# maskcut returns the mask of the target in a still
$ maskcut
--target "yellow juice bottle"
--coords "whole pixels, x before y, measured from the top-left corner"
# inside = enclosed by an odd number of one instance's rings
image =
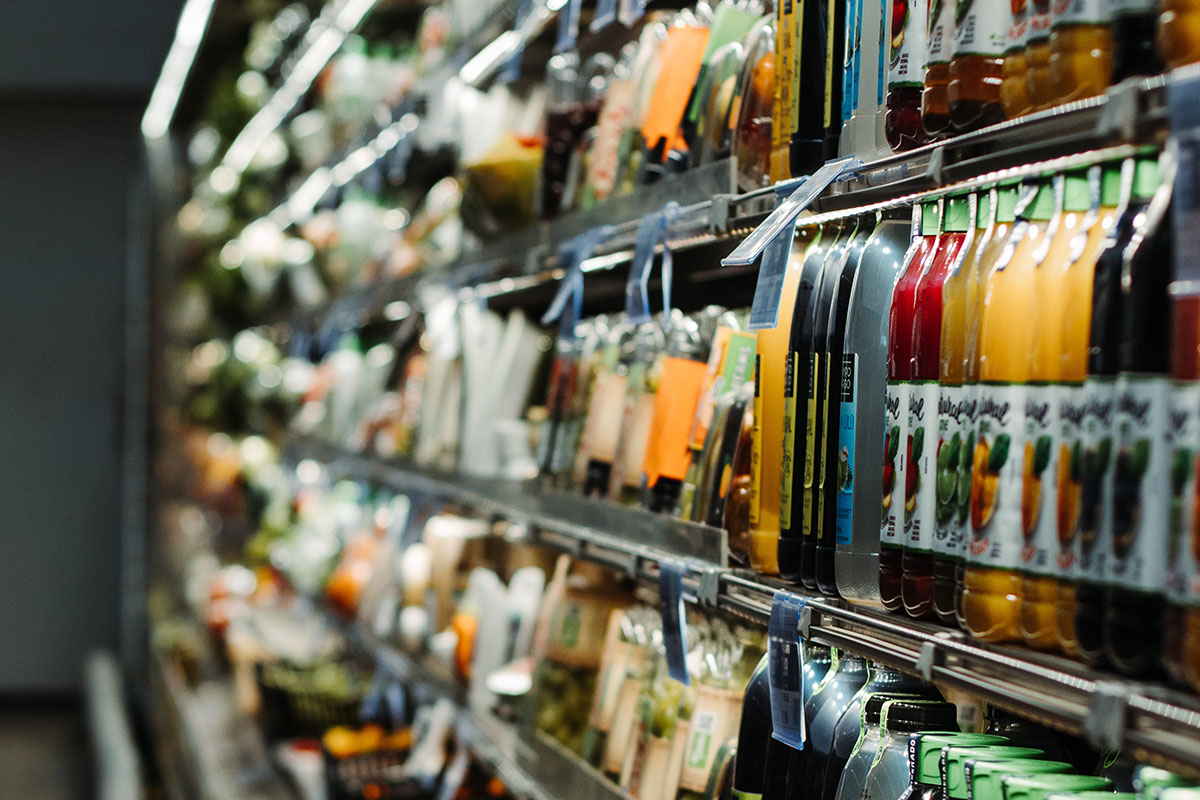
[[[1081,437],[1087,397],[1084,385],[1087,373],[1093,275],[1101,249],[1115,224],[1121,184],[1120,164],[1092,168],[1089,177],[1089,210],[1064,267],[1062,312],[1060,316],[1060,358],[1058,383],[1057,530],[1058,540],[1056,594],[1056,637],[1058,645],[1066,654],[1074,656],[1080,653],[1076,632],[1077,599],[1076,594],[1079,566],[1080,514],[1082,496],[1081,479]]]
[[[1057,492],[1060,437],[1057,428],[1062,336],[1061,320],[1065,311],[1066,268],[1073,248],[1078,247],[1081,232],[1087,241],[1085,224],[1090,206],[1087,173],[1074,172],[1054,178],[1056,211],[1041,249],[1035,255],[1034,291],[1036,304],[1032,310],[1033,345],[1029,359],[1029,382],[1026,399],[1026,440],[1023,458],[1022,527],[1024,542],[1021,553],[1023,577],[1022,586],[1021,634],[1027,645],[1040,650],[1057,649],[1056,623],[1058,530],[1057,525]]]
[[[977,638],[989,641],[1014,641],[1020,639],[1022,513],[1026,386],[1029,378],[1029,354],[1034,341],[1028,315],[1035,302],[1036,255],[1046,239],[1054,207],[1054,190],[1048,181],[1036,181],[1025,185],[1016,212],[1016,224],[998,258],[990,267],[984,289],[979,338],[979,431],[972,457],[972,485],[970,495],[971,536],[964,575],[963,611],[966,630]]]

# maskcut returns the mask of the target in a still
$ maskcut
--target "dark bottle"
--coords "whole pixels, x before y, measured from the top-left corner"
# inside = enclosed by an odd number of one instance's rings
[[[1112,530],[1104,622],[1104,649],[1109,662],[1124,674],[1143,675],[1160,671],[1165,607],[1163,591],[1167,560],[1171,477],[1170,405],[1171,397],[1170,358],[1172,344],[1168,286],[1172,278],[1173,255],[1170,205],[1173,177],[1166,174],[1145,211],[1134,220],[1135,231],[1123,254],[1121,278],[1121,339],[1119,348],[1113,474]]]
[[[745,690],[737,741],[739,745],[733,771],[733,791],[742,800],[757,800],[763,796],[763,788],[766,772],[766,761],[773,730],[768,673],[768,657],[764,654],[751,677]]]
[[[951,123],[956,132],[962,133],[1000,122],[1005,118],[1001,98],[1001,87],[1004,57],[1008,39],[1009,9],[1004,3],[994,1],[957,3],[953,51],[949,70],[950,82],[947,90]]]
[[[885,103],[885,134],[892,151],[904,151],[927,143],[929,138],[922,121],[922,94],[925,74],[928,2],[907,2],[900,0],[894,5],[890,27],[891,39],[890,56]]]
[[[834,565],[837,533],[837,497],[845,469],[839,450],[840,444],[842,368],[850,295],[864,249],[874,230],[874,217],[861,217],[855,234],[849,244],[841,270],[829,293],[828,318],[822,356],[822,391],[818,401],[822,409],[824,450],[818,480],[816,512],[820,525],[815,541],[815,574],[817,587],[824,595],[839,596]]]
[[[817,799],[823,787],[825,771],[833,744],[835,729],[839,720],[868,678],[867,660],[857,656],[841,655],[834,670],[822,684],[817,692],[806,704],[805,710],[808,736],[805,749],[800,754],[799,765],[794,777],[799,782],[789,785],[790,796]]]
[[[1090,664],[1098,664],[1104,661],[1103,633],[1104,589],[1111,532],[1113,422],[1115,417],[1115,395],[1123,298],[1121,290],[1122,255],[1135,230],[1135,222],[1144,212],[1158,181],[1156,160],[1142,159],[1135,164],[1127,161],[1123,168],[1115,224],[1098,257],[1093,277],[1084,417],[1082,421],[1078,584],[1076,594],[1076,636],[1081,657]]]
[[[1159,13],[1157,0],[1112,0],[1113,21],[1112,26],[1114,42],[1112,83],[1117,83],[1129,77],[1155,75],[1163,71],[1164,65],[1156,46],[1156,33]]]
[[[870,667],[868,680],[851,699],[836,724],[826,764],[819,798],[812,800],[834,800],[843,771],[862,730],[864,704],[877,695],[882,708],[882,698],[919,697],[930,699],[940,699],[936,689],[916,678],[886,667],[875,665]]]
[[[863,785],[862,800],[885,800],[899,798],[910,785],[912,755],[909,746],[912,734],[928,731],[953,732],[957,730],[957,709],[951,702],[895,700],[885,704],[882,717],[884,735],[877,755]]]
[[[800,752],[772,737],[767,747],[763,788],[763,800],[789,800],[793,795],[790,786],[799,785],[798,771]],[[815,696],[827,677],[835,667],[834,651],[818,645],[804,644],[804,662],[801,668],[803,696],[810,699]],[[805,730],[810,730],[811,720],[808,714],[810,704],[806,702],[804,710],[806,723]]]
[[[828,22],[826,46],[830,51],[827,61],[826,89],[824,103],[824,143],[823,160],[827,161],[838,156],[842,125],[843,85],[843,68],[845,53],[845,34],[847,22],[847,9],[848,3],[843,0],[828,0],[827,18]],[[802,44],[797,40],[797,48],[807,47],[807,41]]]
[[[848,239],[851,231],[840,222],[824,226],[805,254],[791,322],[785,377],[784,459],[781,474],[780,533],[778,544],[779,569],[782,578],[793,583],[800,583],[802,575],[802,538],[804,534],[804,513],[808,416],[807,389],[813,345],[814,305],[819,297],[826,259],[837,246]]]
[[[796,57],[792,59],[792,78],[791,83],[789,163],[791,176],[796,177],[811,174],[825,161],[825,115],[812,112],[826,105],[827,82],[834,79],[831,67],[834,63],[830,49],[831,10],[835,0],[797,3],[795,14],[794,40]]]
[[[1072,762],[1076,760],[1066,746],[1069,737],[1065,737],[1054,731],[989,704],[985,716],[984,732],[1006,737],[1011,745],[1018,747],[1034,748],[1040,751],[1043,757],[1051,760]]]

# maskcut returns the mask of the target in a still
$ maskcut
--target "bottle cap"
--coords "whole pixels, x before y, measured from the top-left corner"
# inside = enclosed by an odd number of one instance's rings
[[[1020,776],[1010,775],[1002,778],[1003,800],[1045,800],[1051,793],[1111,789],[1112,783],[1108,778],[1093,776],[1058,774],[1046,774],[1044,775]]]
[[[921,235],[926,236],[932,236],[937,234],[940,229],[940,203],[936,202],[930,202],[922,205],[921,226]]]
[[[911,733],[931,730],[940,731],[951,729],[957,725],[957,709],[952,703],[933,701],[893,700],[884,705],[881,716],[883,729],[890,733]]]
[[[971,224],[969,217],[969,208],[968,195],[959,195],[945,199],[944,214],[942,225],[943,230],[949,232],[965,232]]]
[[[956,745],[943,748],[940,765],[943,791],[946,798],[957,800],[967,800],[968,790],[965,778],[965,761],[969,759],[1002,760],[1010,760],[1018,758],[1032,758],[1042,755],[1042,751],[1036,748],[1018,747],[1009,745],[993,746],[961,746]]]
[[[1160,800],[1200,800],[1200,787],[1169,787],[1161,790],[1161,792],[1158,796]]]
[[[1040,221],[1048,220],[1053,216],[1055,209],[1055,195],[1052,182],[1048,181],[1042,181],[1037,184],[1037,192],[1025,214],[1025,219]]]
[[[1088,178],[1085,170],[1066,173],[1064,177],[1064,212],[1086,212],[1090,206],[1090,195]]]
[[[1114,208],[1118,206],[1120,200],[1121,180],[1121,166],[1119,162],[1104,165],[1102,170],[1101,185],[1101,206],[1108,208]]]
[[[948,746],[973,746],[1000,745],[1007,741],[1006,737],[993,734],[945,732],[920,733],[916,750],[916,782],[931,785],[941,785],[941,751]]]
[[[1159,165],[1156,157],[1138,159],[1135,168],[1133,186],[1133,198],[1142,201],[1148,201],[1153,195],[1160,184]]]
[[[1027,758],[1001,761],[975,760],[967,759],[964,766],[964,775],[968,790],[968,797],[972,800],[999,800],[1002,794],[1001,781],[1004,777],[1012,775],[1033,775],[1049,773],[1067,773],[1072,769],[1072,765],[1066,762]]]
[[[977,229],[986,229],[990,221],[990,214],[991,196],[990,192],[982,191],[977,194],[977,211],[975,225]]]
[[[880,726],[883,706],[889,701],[901,698],[913,697],[911,694],[896,692],[883,691],[870,694],[865,699],[863,705],[863,721],[869,727]]]
[[[1114,792],[1093,790],[1091,791],[1065,792],[1054,793],[1047,796],[1047,800],[1137,800],[1138,794],[1130,792]],[[1194,790],[1184,790],[1191,792],[1193,796],[1198,793]]]
[[[1133,777],[1133,787],[1138,795],[1150,800],[1154,800],[1165,788],[1178,787],[1188,785],[1187,781],[1179,775],[1164,769],[1145,765],[1137,767]]]
[[[996,195],[997,201],[996,222],[1012,223],[1015,218],[1015,211],[1019,194],[1018,185],[997,186]]]

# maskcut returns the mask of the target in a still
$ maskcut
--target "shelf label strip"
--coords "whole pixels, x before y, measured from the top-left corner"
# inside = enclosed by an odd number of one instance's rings
[[[683,602],[682,577],[686,566],[670,560],[660,563],[659,585],[662,620],[663,639],[669,676],[685,685],[691,685],[686,662],[687,647],[686,618]]]
[[[772,738],[798,750],[803,750],[805,737],[803,681],[800,660],[801,645],[798,629],[800,611],[806,601],[781,589],[774,594],[768,628],[768,677],[773,730]]]

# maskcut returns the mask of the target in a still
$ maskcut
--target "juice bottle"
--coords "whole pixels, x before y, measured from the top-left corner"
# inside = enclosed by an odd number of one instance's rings
[[[1101,94],[1108,87],[1112,74],[1113,40],[1110,5],[1104,0],[1058,0],[1054,3],[1050,41],[1050,73],[1056,103],[1065,103]]]
[[[1057,527],[1059,550],[1056,560],[1059,575],[1056,602],[1056,638],[1061,649],[1069,655],[1078,655],[1079,649],[1075,631],[1076,591],[1080,567],[1080,530],[1082,487],[1082,425],[1087,406],[1087,394],[1084,383],[1087,376],[1088,342],[1092,304],[1092,285],[1097,259],[1115,224],[1121,184],[1120,168],[1118,164],[1093,168],[1089,176],[1090,206],[1079,237],[1086,236],[1072,252],[1066,267],[1061,334],[1059,401],[1059,451],[1057,459],[1058,493]]]
[[[968,201],[965,195],[945,199],[941,233],[937,241],[937,249],[928,269],[917,284],[914,297],[915,306],[912,330],[912,363],[908,410],[912,446],[906,466],[906,480],[914,485],[911,502],[914,506],[911,525],[907,524],[902,559],[902,600],[906,613],[916,618],[933,616],[932,584],[933,580],[933,555],[939,509],[938,476],[935,467],[941,461],[940,442],[938,438],[938,416],[941,327],[944,285],[956,263],[970,225],[968,218]]]
[[[824,111],[823,161],[836,158],[838,154],[842,124],[843,93],[844,87],[843,77],[845,54],[847,18],[847,9],[850,4],[847,0],[827,0],[827,52]]]
[[[853,250],[860,252],[866,237],[859,232],[864,226],[859,218],[847,222],[843,235],[827,257],[811,307],[813,339],[808,372],[798,374],[797,393],[805,384],[808,412],[806,420],[804,505],[802,522],[804,534],[801,553],[801,582],[806,588],[817,589],[816,560],[818,540],[822,537],[825,517],[825,459],[827,423],[828,353],[830,314],[840,285],[841,275]]]
[[[1138,675],[1159,670],[1162,649],[1163,581],[1166,570],[1170,499],[1171,446],[1169,434],[1171,329],[1167,288],[1171,278],[1173,258],[1172,219],[1169,210],[1173,182],[1172,165],[1166,161],[1162,182],[1140,219],[1135,222],[1136,229],[1123,254],[1121,278],[1122,307],[1115,424],[1111,551],[1106,571],[1108,582],[1104,623],[1104,649],[1109,662],[1122,673]]]
[[[928,140],[921,120],[922,90],[924,78],[929,0],[895,0],[892,17],[890,57],[887,84],[885,130],[888,142],[893,151],[903,151],[925,144]]]
[[[833,80],[833,52],[830,46],[829,33],[831,22],[830,3],[819,0],[812,2],[797,2],[793,0],[793,38],[795,54],[791,60],[792,72],[789,109],[790,119],[789,165],[791,174],[797,176],[812,174],[824,161],[824,114],[813,113],[814,109],[824,108],[827,97],[832,97],[829,81]]]
[[[795,710],[797,714],[803,714],[806,722],[805,731],[810,729],[815,698],[833,675],[840,660],[836,650],[806,642],[802,646],[801,682],[803,689],[802,696],[807,699],[803,707]],[[763,787],[763,800],[785,800],[793,796],[792,786],[799,786],[800,752],[772,737],[768,744]]]
[[[1003,121],[1004,115],[1000,92],[1002,69],[1008,34],[1009,10],[1004,3],[984,0],[964,0],[955,4],[955,34],[948,91],[951,122],[957,132],[965,132]]]
[[[1200,5],[1194,0],[1161,0],[1161,13],[1158,20],[1157,39],[1159,52],[1169,68],[1175,68],[1200,60]]]
[[[1049,108],[1055,101],[1055,92],[1050,70],[1051,0],[1027,0],[1030,12],[1028,34],[1026,45],[1026,87],[1031,109],[1037,111]]]
[[[800,230],[793,244],[784,280],[777,324],[773,329],[757,331],[755,380],[754,425],[750,495],[750,546],[751,564],[757,571],[768,574],[778,574],[777,542],[779,534],[781,463],[783,452],[784,369],[793,308],[800,279],[802,255],[811,235],[810,229]]]
[[[908,220],[878,220],[861,258],[850,295],[841,370],[841,418],[839,471],[844,463],[846,478],[839,480],[837,500],[836,547],[834,566],[838,594],[853,602],[880,605],[878,573],[881,508],[878,499],[882,494],[881,472],[873,467],[883,461],[884,433],[884,409],[877,399],[885,393],[888,321],[893,292],[912,236]]]
[[[909,483],[907,476],[913,438],[909,431],[909,383],[911,379],[912,332],[916,287],[936,250],[939,222],[938,203],[914,207],[914,221],[920,232],[906,254],[904,267],[894,289],[888,320],[887,381],[885,403],[885,424],[879,569],[879,590],[881,601],[888,610],[901,610],[902,552],[907,524],[911,521],[911,512],[908,507]]]
[[[1030,0],[1019,0],[1012,5],[1002,68],[1001,99],[1005,118],[1014,119],[1030,112],[1031,106],[1026,79],[1028,65],[1026,49],[1028,42],[1030,23]]]
[[[1049,182],[1039,181],[1024,185],[1012,233],[999,257],[990,267],[985,285],[978,343],[980,394],[978,436],[972,456],[972,480],[970,511],[972,533],[964,576],[963,609],[966,630],[977,638],[989,641],[1019,640],[1021,520],[1023,455],[1025,442],[1025,394],[1032,337],[1029,327],[1019,322],[1034,304],[1035,254],[1043,244],[1054,207],[1054,194]]]
[[[1035,306],[1031,309],[1033,336],[1026,404],[1026,436],[1022,491],[1022,532],[1025,539],[1020,558],[1024,574],[1022,586],[1021,632],[1027,645],[1041,650],[1056,648],[1058,521],[1057,490],[1059,486],[1058,386],[1061,376],[1062,322],[1066,309],[1066,271],[1072,250],[1086,241],[1085,222],[1090,203],[1087,173],[1073,172],[1055,178],[1056,213],[1050,224],[1050,234],[1042,250],[1035,254]]]
[[[928,15],[928,29],[927,50],[921,108],[922,125],[928,137],[936,139],[947,134],[950,124],[948,92],[950,62],[953,49],[955,3],[950,0],[932,0]]]
[[[849,480],[848,455],[840,449],[841,410],[844,361],[843,356],[847,333],[850,297],[863,255],[874,231],[874,217],[860,217],[855,237],[851,241],[839,276],[831,291],[826,335],[822,356],[824,369],[822,406],[824,410],[823,432],[824,450],[821,461],[817,510],[820,527],[816,540],[816,561],[815,568],[817,587],[824,594],[838,596],[835,568],[839,496]]]
[[[768,657],[764,653],[745,689],[738,732],[738,742],[743,744],[743,756],[735,759],[732,780],[733,794],[743,800],[758,800],[762,798],[766,764],[766,756],[773,729],[770,702],[770,693],[768,673]]]
[[[1114,41],[1113,69],[1112,82],[1117,83],[1133,76],[1155,75],[1162,71],[1163,64],[1156,47],[1156,28],[1158,20],[1158,0],[1111,0],[1113,19],[1112,26]]]
[[[1123,252],[1133,233],[1135,219],[1142,213],[1157,183],[1157,163],[1152,159],[1127,160],[1122,166],[1116,221],[1102,245],[1093,275],[1084,415],[1081,422],[1080,451],[1080,495],[1075,632],[1080,656],[1089,663],[1098,664],[1104,660],[1102,622],[1108,552],[1111,546],[1112,458],[1114,413],[1122,297],[1120,288]]]
[[[831,252],[850,234],[842,223],[838,221],[824,226],[818,231],[803,260],[791,318],[788,351],[785,355],[783,441],[783,460],[781,475],[778,556],[780,573],[784,579],[799,584],[802,578],[803,540],[805,530],[812,527],[805,524],[805,483],[807,470],[809,404],[807,400],[807,386],[814,341],[814,307],[819,297],[825,262]]]
[[[938,620],[946,624],[957,624],[958,599],[956,581],[957,566],[962,560],[966,538],[970,477],[969,441],[974,405],[966,383],[966,345],[968,309],[974,309],[974,297],[968,292],[976,286],[970,279],[973,266],[984,243],[990,218],[990,192],[970,196],[966,237],[943,289],[939,376],[937,474],[937,528],[934,540],[933,576],[933,607]]]
[[[788,142],[791,128],[790,121],[791,84],[793,77],[792,61],[795,56],[794,23],[794,0],[778,0],[775,9],[775,24],[776,78],[774,85],[772,115],[772,150],[770,163],[771,181],[776,182],[791,177],[788,155]]]

